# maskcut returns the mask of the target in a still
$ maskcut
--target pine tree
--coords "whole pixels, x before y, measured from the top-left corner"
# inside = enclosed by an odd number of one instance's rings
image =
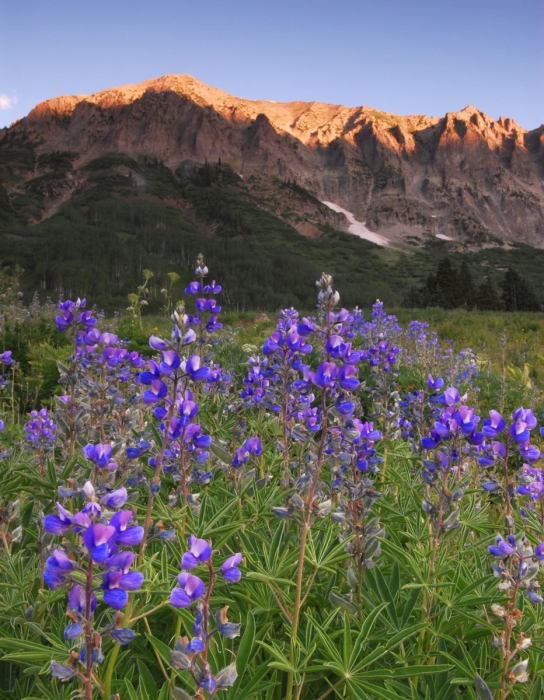
[[[498,292],[495,286],[487,279],[477,289],[475,296],[475,305],[477,309],[484,311],[496,311],[501,310],[504,308]]]
[[[474,281],[466,260],[463,260],[459,271],[459,280],[462,290],[463,302],[463,306],[469,310],[471,310],[476,305],[475,298],[477,291]]]
[[[529,285],[520,275],[517,271],[512,268],[508,268],[501,286],[502,288],[502,297],[506,311],[541,311],[541,306],[536,295]]]

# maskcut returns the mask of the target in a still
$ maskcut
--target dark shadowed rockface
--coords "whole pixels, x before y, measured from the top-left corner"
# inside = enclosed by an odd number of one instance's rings
[[[366,107],[348,107],[311,102],[280,103],[239,99],[184,75],[169,75],[139,84],[111,89],[89,96],[58,97],[41,103],[25,118],[0,131],[0,150],[19,144],[31,144],[39,157],[32,169],[12,168],[10,177],[4,177],[0,194],[13,200],[28,181],[48,176],[46,153],[70,152],[75,168],[59,186],[51,184],[43,207],[34,220],[41,220],[85,185],[80,167],[106,153],[124,153],[132,157],[153,156],[175,171],[187,161],[228,163],[247,182],[252,174],[251,192],[258,200],[261,190],[263,208],[272,207],[288,224],[297,225],[289,211],[282,212],[270,199],[268,183],[274,177],[300,185],[318,200],[336,203],[391,241],[420,245],[433,236],[452,239],[465,249],[501,244],[505,238],[544,248],[544,126],[528,132],[506,117],[496,121],[472,106],[440,118],[423,116],[397,116]],[[307,221],[297,222],[301,235],[313,236],[312,220],[348,230],[347,218],[309,201]],[[131,174],[137,184],[138,173]]]

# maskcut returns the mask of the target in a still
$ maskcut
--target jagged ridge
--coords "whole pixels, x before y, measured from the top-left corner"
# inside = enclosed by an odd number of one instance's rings
[[[25,117],[0,133],[0,147],[20,141],[33,144],[38,155],[64,150],[75,154],[76,168],[106,153],[117,152],[134,156],[154,156],[173,169],[188,160],[199,162],[222,160],[247,180],[251,175],[295,181],[320,200],[332,201],[353,213],[357,219],[394,241],[422,245],[431,235],[454,239],[451,246],[475,248],[517,241],[544,248],[544,126],[528,132],[509,118],[493,119],[471,106],[441,118],[418,115],[397,116],[366,107],[349,107],[312,102],[281,103],[240,99],[185,75],[168,75],[142,83],[110,89],[88,96],[58,97],[41,103]],[[63,193],[53,193],[49,205],[54,206],[56,198],[68,197],[80,184],[76,178]],[[5,184],[10,198],[21,186],[21,180]],[[308,218],[323,221],[329,216],[317,207]],[[22,176],[27,181],[42,175],[45,171],[35,168]],[[339,214],[335,224],[347,230],[349,224]]]

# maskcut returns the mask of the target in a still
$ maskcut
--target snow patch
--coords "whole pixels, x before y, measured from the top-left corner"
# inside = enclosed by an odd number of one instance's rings
[[[345,215],[349,223],[348,232],[353,234],[363,239],[374,243],[378,245],[386,247],[390,245],[390,241],[386,237],[371,231],[367,228],[366,223],[357,221],[352,213],[343,208],[338,205],[331,202],[324,201],[323,203],[331,209],[337,212]]]
[[[454,239],[444,234],[436,234],[436,238],[443,240],[451,241],[455,240]]]

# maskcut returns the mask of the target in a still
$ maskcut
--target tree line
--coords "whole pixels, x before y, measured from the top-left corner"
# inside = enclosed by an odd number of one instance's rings
[[[448,256],[440,261],[434,274],[428,275],[424,284],[419,287],[412,287],[405,298],[404,305],[413,308],[440,307],[445,309],[464,308],[468,310],[497,311],[529,311],[536,312],[542,310],[541,304],[532,286],[518,271],[511,267],[506,270],[503,278],[497,287],[487,276],[480,281],[475,281],[467,262],[463,260],[457,268]]]

